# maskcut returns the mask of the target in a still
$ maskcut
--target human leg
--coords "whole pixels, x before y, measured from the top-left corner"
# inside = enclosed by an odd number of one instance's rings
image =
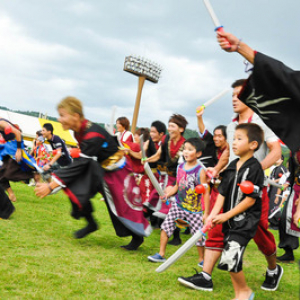
[[[89,200],[80,212],[77,207],[72,203],[73,208],[72,215],[73,217],[79,219],[77,218],[83,217],[87,220],[87,225],[73,234],[76,239],[80,239],[97,230],[98,230],[98,226],[92,215],[93,210],[92,205],[90,201]]]
[[[11,201],[9,199],[6,193],[2,187],[0,185],[0,218],[5,219],[9,219],[11,215],[15,210],[15,208]]]
[[[188,222],[190,226],[189,226],[191,234],[194,235],[197,233],[198,233],[199,229],[203,227],[203,217],[202,213],[195,214],[191,213],[185,212],[186,216],[185,217]],[[205,239],[204,234],[201,239],[196,242],[196,243],[199,259],[198,267],[203,267],[204,253],[204,249],[206,237]]]
[[[205,250],[204,259],[203,271],[201,273],[197,273],[193,275],[188,277],[184,277],[182,276],[178,278],[178,281],[185,286],[198,290],[209,291],[213,291],[213,284],[211,276],[214,267],[216,263],[221,255],[222,251],[211,250],[206,248]]]
[[[10,186],[6,189],[6,190],[8,194],[9,199],[11,200],[9,201],[15,202],[17,201],[16,197],[14,193],[14,192]]]
[[[278,257],[277,258],[277,259],[279,262],[290,263],[294,262],[294,256],[293,249],[290,247],[286,247],[282,249],[286,250],[284,251],[286,252],[282,255]]]
[[[251,237],[247,237],[247,233],[241,231],[239,234],[231,235],[229,230],[225,238],[225,243],[221,258],[218,267],[219,269],[224,270],[230,272],[231,278],[235,292],[235,299],[253,299],[254,295],[249,287],[247,286],[244,274],[242,270],[243,262],[243,258],[246,247]]]
[[[0,179],[0,184],[2,188],[6,191],[11,202],[16,202],[16,200],[17,200],[15,195],[10,185],[9,181],[5,178],[4,177]]]
[[[247,285],[243,271],[241,271],[237,273],[233,272],[230,272],[230,275],[233,286],[235,293],[235,299],[243,300],[248,299],[252,293],[252,291]]]
[[[161,231],[160,242],[160,248],[159,253],[157,253],[151,256],[148,256],[148,260],[152,262],[163,262],[167,259],[165,259],[165,254],[167,243],[169,238],[165,230],[162,229]]]
[[[290,211],[291,206],[295,208],[295,203],[298,198],[299,194],[298,191],[298,185],[297,185],[293,187],[295,192],[293,200],[291,197],[290,197],[284,207],[279,223],[279,242],[278,247],[284,249],[285,253],[277,258],[278,261],[288,263],[294,262],[294,255],[293,250],[298,248],[299,246],[299,237],[295,236],[288,233],[292,233],[287,229],[292,227],[293,214],[291,209]],[[297,189],[296,191],[295,188]]]
[[[271,233],[259,224],[254,240],[259,248],[263,253],[267,262],[268,268],[267,266],[266,276],[264,281],[261,287],[261,289],[269,291],[274,291],[278,288],[283,272],[282,267],[276,264],[276,247],[275,240],[273,244],[274,237]],[[268,255],[272,250],[274,251],[272,254]]]
[[[261,287],[264,290],[268,290],[273,291],[277,289],[279,285],[283,272],[282,267],[276,264],[276,246],[275,239],[272,233],[268,229],[268,207],[269,203],[266,188],[264,188],[262,198],[262,211],[261,216],[256,233],[253,239],[257,245],[259,249],[264,255],[266,259],[268,267],[267,268],[266,277],[264,282]]]
[[[183,211],[183,210],[178,207],[176,203],[173,203],[171,209],[170,209],[166,218],[162,224],[161,227],[160,248],[159,252],[154,255],[150,256],[148,256],[148,260],[152,262],[161,262],[165,261],[165,252],[168,240],[171,235],[172,235],[176,228],[175,221],[177,218],[181,218],[184,216]]]
[[[199,290],[208,291],[213,291],[213,284],[211,276],[215,265],[221,255],[224,244],[224,236],[222,232],[222,225],[220,224],[215,227],[208,232],[208,238],[205,243],[205,252],[204,257],[203,270],[201,273],[197,273],[191,276],[187,277],[180,276],[177,280],[182,284],[188,287]]]
[[[213,270],[217,262],[220,257],[222,252],[220,251],[213,250],[209,249],[206,248],[205,250],[204,263],[203,267],[203,271],[210,275],[212,275]]]
[[[132,239],[128,245],[121,246],[121,248],[131,251],[137,250],[144,241],[144,239],[143,237],[132,232]]]
[[[199,263],[201,263],[204,259],[204,246],[197,246],[197,249],[199,257]]]
[[[173,233],[173,239],[167,243],[174,246],[177,246],[183,243],[182,242],[182,241],[180,237],[180,230],[179,228],[175,228],[174,232]]]
[[[74,237],[77,239],[79,239],[83,238],[89,234],[97,230],[98,230],[98,226],[91,213],[84,216],[87,221],[87,226],[79,230],[74,233]]]

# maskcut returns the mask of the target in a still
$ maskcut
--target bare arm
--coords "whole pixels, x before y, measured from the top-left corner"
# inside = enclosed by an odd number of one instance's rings
[[[217,35],[217,39],[221,48],[227,52],[237,52],[241,55],[252,64],[254,64],[255,55],[255,51],[249,46],[233,35],[233,34],[225,32],[218,32]],[[228,46],[228,41],[232,47],[228,48]]]
[[[158,161],[160,159],[161,153],[162,151],[160,146],[159,148],[155,154],[148,158],[147,159],[146,161],[149,162],[149,163]]]
[[[167,186],[164,192],[165,192],[166,199],[167,198],[168,198],[176,194],[178,190],[178,186],[176,181],[176,184],[173,186]]]
[[[283,189],[279,188],[278,187],[276,195],[278,195],[280,195],[282,191],[285,191],[288,186],[289,188],[289,183],[285,183],[283,186]],[[277,196],[276,197],[274,201],[275,204],[278,204],[279,202],[279,197]],[[284,197],[282,197],[282,200],[280,204],[281,206],[285,201]]]
[[[61,157],[62,153],[60,147],[58,150],[57,148],[57,153],[55,155],[49,163],[42,168],[46,171],[49,170],[52,165]]]
[[[214,168],[216,173],[219,174],[222,169],[228,164],[230,152],[229,149],[229,144],[227,143],[226,147],[221,156],[217,164]]]
[[[201,134],[203,134],[205,130],[205,125],[203,121],[203,116],[204,110],[202,106],[198,106],[200,107],[197,107],[196,112],[198,128]]]
[[[142,152],[141,151],[137,152],[134,151],[130,149],[128,149],[128,151],[129,155],[137,159],[141,159],[142,157]]]
[[[255,204],[256,199],[247,196],[247,197],[236,206],[228,212],[217,215],[213,220],[213,223],[218,224],[219,224],[223,223],[237,215],[242,213]]]
[[[263,161],[260,162],[262,166],[263,170],[267,169],[273,165],[281,156],[281,147],[279,141],[275,141],[273,142],[267,142],[267,147],[269,148],[269,152],[268,154]]]
[[[49,183],[37,183],[36,188],[35,187],[34,191],[37,197],[42,198],[46,197],[48,195],[52,192],[52,190],[59,186],[59,184],[57,182],[53,181]]]
[[[210,210],[210,198],[209,187],[207,186],[203,195],[204,202],[205,208],[204,217],[203,215],[204,222],[209,214]],[[206,185],[206,173],[202,168],[200,175],[200,181],[203,185],[204,182]]]
[[[208,218],[213,219],[214,219],[216,215],[220,212],[223,207],[224,203],[225,197],[220,194],[217,197],[214,207],[211,212]]]

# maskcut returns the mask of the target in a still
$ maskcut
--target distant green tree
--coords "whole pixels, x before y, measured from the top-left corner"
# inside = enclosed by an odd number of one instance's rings
[[[198,133],[197,132],[197,131],[186,128],[188,129],[185,130],[184,137],[186,139],[194,137],[199,137]]]

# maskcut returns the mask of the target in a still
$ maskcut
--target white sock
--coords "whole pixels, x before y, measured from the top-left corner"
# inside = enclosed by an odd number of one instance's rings
[[[269,275],[274,275],[275,273],[275,276],[278,272],[278,267],[276,266],[277,267],[273,270],[269,270],[271,269],[267,268],[267,271]]]
[[[201,273],[203,274],[204,279],[208,280],[207,281],[211,280],[211,275],[210,275],[207,273],[202,271]]]

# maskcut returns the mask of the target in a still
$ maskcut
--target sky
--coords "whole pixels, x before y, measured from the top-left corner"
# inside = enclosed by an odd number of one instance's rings
[[[78,98],[83,102],[85,116],[92,121],[102,123],[110,123],[114,106],[116,118],[124,115],[131,121],[137,92],[138,77],[123,71],[125,57],[129,55],[137,55],[148,59],[162,66],[161,76],[157,84],[146,80],[143,90],[137,126],[142,127],[150,127],[151,121],[160,120],[166,123],[173,113],[179,113],[185,116],[189,123],[188,128],[196,129],[195,108],[230,86],[234,80],[249,77],[244,71],[244,59],[236,53],[226,53],[219,48],[214,30],[214,26],[202,0],[150,0],[146,1],[130,0],[26,0],[1,1],[0,2],[0,105],[13,110],[36,111],[57,117],[56,104],[63,98],[70,95]],[[300,33],[300,2],[293,0],[211,0],[211,4],[225,30],[234,34],[255,49],[282,61],[293,69],[300,69]],[[204,115],[204,121],[210,131],[219,124],[228,124],[232,118],[231,91],[207,108]]]

